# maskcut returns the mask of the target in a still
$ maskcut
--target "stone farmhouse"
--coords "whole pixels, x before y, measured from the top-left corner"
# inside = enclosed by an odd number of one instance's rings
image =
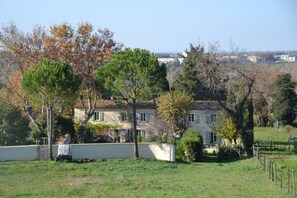
[[[108,142],[129,142],[133,141],[132,127],[129,115],[129,107],[127,104],[118,102],[113,100],[98,100],[96,106],[95,113],[89,121],[90,124],[94,126],[102,126],[97,129],[92,128],[90,131],[93,135]],[[193,129],[198,130],[203,139],[205,145],[214,145],[220,143],[220,138],[212,131],[210,126],[215,122],[220,109],[219,105],[213,101],[196,101],[187,119],[189,123],[189,129]],[[137,105],[137,129],[142,141],[148,141],[156,138],[157,136],[162,135],[170,136],[170,128],[169,124],[158,117],[156,103],[154,102],[148,102]],[[83,118],[84,112],[79,102],[75,107],[74,111],[75,115],[75,120],[78,121]]]

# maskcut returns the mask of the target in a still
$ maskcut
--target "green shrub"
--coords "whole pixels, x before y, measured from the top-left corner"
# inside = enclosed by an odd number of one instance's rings
[[[284,127],[284,131],[289,133],[293,131],[294,127],[293,129],[293,126],[289,125],[285,125]]]
[[[175,152],[176,156],[176,160],[185,160],[185,151],[180,139],[173,138],[169,140],[168,143],[171,144],[175,145],[175,150],[176,150]]]
[[[190,130],[185,133],[185,137],[182,140],[182,145],[185,152],[184,151],[185,155],[187,161],[192,161],[190,162],[197,161],[201,161],[203,157],[203,141],[202,136],[200,136],[198,131]]]
[[[234,145],[236,146],[221,146],[219,147],[218,158],[220,160],[236,160],[240,158],[243,151],[243,150],[242,146],[238,145]]]

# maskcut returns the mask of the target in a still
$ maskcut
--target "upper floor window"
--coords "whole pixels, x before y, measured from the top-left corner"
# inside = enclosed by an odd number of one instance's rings
[[[125,112],[120,112],[118,115],[118,120],[121,122],[127,122],[127,113]]]
[[[194,122],[195,116],[194,114],[189,114],[188,119],[189,122]]]
[[[213,114],[211,116],[211,122],[216,122],[216,116],[217,115]]]
[[[93,117],[95,122],[96,121],[104,121],[104,112],[96,111],[95,110]]]
[[[207,115],[206,118],[206,123],[209,124],[216,122],[216,114],[209,114],[211,115]]]
[[[139,120],[141,122],[150,122],[150,113],[146,113],[142,112],[143,113],[137,113],[137,120]]]
[[[145,122],[146,120],[146,114],[145,113],[141,113],[140,116],[140,120],[141,122]]]

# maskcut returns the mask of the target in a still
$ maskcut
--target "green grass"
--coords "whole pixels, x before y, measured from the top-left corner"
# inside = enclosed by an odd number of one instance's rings
[[[42,161],[36,162],[4,162],[0,163],[0,197],[289,197],[291,196],[267,179],[265,173],[255,159],[250,159],[227,163],[206,162],[196,163],[173,163],[151,160],[139,160],[131,159],[129,160],[99,160],[93,163],[81,164],[83,163],[67,163]]]
[[[271,141],[269,140],[276,141],[285,141],[287,142],[289,137],[292,136],[297,136],[297,131],[295,130],[294,130],[291,132],[287,132],[284,128],[280,128],[264,127],[255,127],[254,139],[257,140],[264,140]]]

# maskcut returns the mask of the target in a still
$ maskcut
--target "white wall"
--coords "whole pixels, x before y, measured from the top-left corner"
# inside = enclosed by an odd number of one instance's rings
[[[105,144],[74,144],[70,145],[70,149],[72,156],[73,160],[79,160],[84,158],[107,159],[121,159],[134,158],[134,143],[124,143],[120,144],[114,143],[107,143]],[[0,147],[0,161],[19,161],[40,160],[47,159],[47,146],[27,145],[29,146],[14,146]],[[175,161],[175,146],[169,144],[147,143],[139,143],[139,152],[140,158],[148,158],[169,161]],[[57,145],[54,145],[53,148],[54,157],[58,156],[57,155]]]

